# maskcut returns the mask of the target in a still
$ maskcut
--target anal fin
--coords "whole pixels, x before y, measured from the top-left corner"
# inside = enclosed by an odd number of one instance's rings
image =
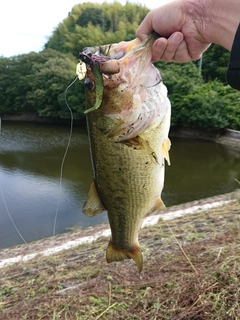
[[[95,184],[94,180],[91,184],[87,199],[82,209],[84,214],[89,217],[92,217],[105,211],[105,209],[102,203],[95,185]]]

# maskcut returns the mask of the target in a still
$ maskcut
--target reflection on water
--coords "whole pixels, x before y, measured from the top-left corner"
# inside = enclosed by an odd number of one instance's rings
[[[212,142],[208,141],[185,139],[173,139],[172,141],[171,154],[171,166],[166,168],[166,179],[164,191],[164,198],[167,205],[172,205],[212,196],[232,191],[239,186],[235,180],[240,178],[240,150],[237,151],[231,148]]]
[[[10,221],[4,200],[13,219],[19,230],[27,242],[53,235],[53,226],[59,199],[60,200],[56,228],[56,233],[62,233],[76,226],[85,227],[107,221],[106,213],[89,219],[82,212],[82,207],[87,195],[92,178],[88,141],[86,131],[75,127],[69,151],[64,165],[62,185],[60,194],[60,170],[62,160],[68,140],[69,128],[52,125],[15,124],[3,123],[0,138],[0,184],[4,198],[0,195],[0,248],[11,246],[23,242]]]
[[[90,218],[86,217],[82,212],[82,207],[87,195],[92,177],[87,134],[84,129],[74,128],[71,144],[64,166],[62,184],[60,193],[60,169],[62,160],[68,140],[69,128],[64,126],[15,123],[3,123],[0,138],[0,248],[16,245],[22,242],[8,215],[8,209],[14,222],[27,242],[51,236],[53,232],[53,227],[58,201],[60,201],[56,228],[56,233],[62,233],[77,226],[84,227],[108,221],[106,213]],[[221,145],[212,142],[178,139],[172,139],[171,158],[171,166],[166,168],[166,178],[164,191],[162,197],[167,206],[186,202],[234,190],[238,186],[234,179],[240,179],[240,153]]]

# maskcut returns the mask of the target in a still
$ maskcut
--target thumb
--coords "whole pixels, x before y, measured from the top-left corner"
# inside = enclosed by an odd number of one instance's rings
[[[151,17],[150,18],[151,13],[152,12],[148,13],[144,20],[142,22],[139,26],[136,31],[136,35],[141,41],[145,40],[154,29],[153,29]]]

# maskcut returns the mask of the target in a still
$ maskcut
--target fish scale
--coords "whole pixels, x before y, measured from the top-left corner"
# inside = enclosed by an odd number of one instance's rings
[[[104,85],[102,102],[98,109],[87,113],[87,118],[93,173],[93,181],[83,211],[87,216],[93,216],[107,210],[111,231],[111,237],[106,254],[107,262],[119,261],[129,258],[134,259],[141,273],[143,263],[143,259],[138,240],[138,234],[144,217],[152,212],[165,208],[161,198],[161,194],[164,182],[164,158],[169,161],[168,152],[170,145],[168,134],[170,123],[170,104],[164,84],[160,82],[151,87],[152,79],[160,79],[159,71],[151,65],[151,54],[148,42],[142,44],[134,39],[134,47],[125,42],[119,44],[119,51],[124,51],[123,47],[131,49],[117,61],[120,71],[110,76],[102,74]],[[96,90],[86,90],[86,109],[92,108],[96,99]],[[92,81],[94,85],[98,85],[90,66],[88,66],[86,76]],[[149,64],[149,71],[155,74],[148,76],[140,73],[142,69],[146,70]],[[113,54],[117,56],[117,44],[115,44]],[[138,125],[130,120],[135,118],[139,121]],[[143,117],[144,112],[150,116]],[[99,69],[104,70],[102,63]],[[111,56],[111,47],[108,52]],[[132,127],[133,134],[129,133]],[[141,86],[137,85],[140,80]],[[131,69],[127,68],[131,64]]]

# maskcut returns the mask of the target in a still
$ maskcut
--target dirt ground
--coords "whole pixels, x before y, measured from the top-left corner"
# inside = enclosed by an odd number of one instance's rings
[[[159,319],[183,320],[192,319],[222,319],[240,319],[240,192],[236,191],[229,196],[220,196],[216,199],[232,200],[217,207],[171,220],[160,220],[156,225],[144,228],[140,231],[139,239],[144,257],[144,266],[143,273],[139,274],[136,266],[132,260],[109,264],[105,261],[105,253],[109,238],[101,237],[93,242],[79,245],[48,256],[38,255],[27,261],[20,261],[0,269],[1,274],[0,283],[0,319],[91,319],[144,319],[148,320]],[[34,243],[27,248],[20,246],[11,250],[0,250],[0,260],[16,256],[20,253],[28,253],[39,252],[53,244],[60,244],[78,237],[83,230]],[[92,235],[92,229],[86,229],[84,236]],[[104,225],[97,228],[99,232],[108,226]]]

